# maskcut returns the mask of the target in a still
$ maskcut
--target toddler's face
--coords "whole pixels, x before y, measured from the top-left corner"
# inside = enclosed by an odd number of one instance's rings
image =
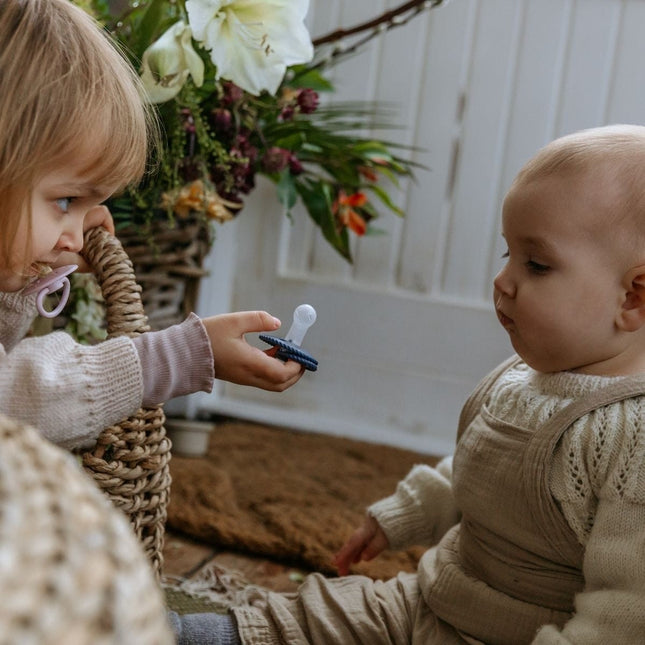
[[[82,158],[69,165],[62,164],[59,169],[44,174],[35,184],[31,197],[32,229],[30,237],[26,222],[22,221],[13,245],[13,262],[11,267],[0,269],[0,291],[15,291],[21,289],[37,272],[37,268],[28,268],[36,263],[52,266],[68,263],[62,260],[64,252],[78,253],[82,249],[85,216],[89,211],[109,197],[114,189],[97,185],[84,174]],[[25,257],[26,249],[29,253],[29,257]]]
[[[505,201],[503,211],[503,232],[508,248],[506,264],[494,281],[494,301],[499,320],[508,333],[515,351],[534,369],[544,372],[576,370],[602,374],[603,364],[619,350],[615,338],[615,317],[622,301],[620,254],[601,224],[608,205],[606,191],[589,177],[571,178],[546,177],[523,182],[512,187]]]

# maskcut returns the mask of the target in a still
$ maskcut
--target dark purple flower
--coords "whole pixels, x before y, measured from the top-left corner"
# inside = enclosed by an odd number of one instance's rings
[[[271,173],[277,173],[283,170],[289,164],[291,153],[285,149],[277,147],[270,147],[265,153],[262,159],[262,164],[266,172]]]
[[[292,153],[289,157],[289,167],[291,175],[298,175],[300,174],[305,170],[300,160]]]
[[[297,103],[300,109],[303,114],[310,114],[316,111],[319,101],[319,97],[316,91],[309,88],[303,88],[298,94],[297,99]]]
[[[258,152],[256,147],[252,145],[246,133],[241,132],[235,137],[235,141],[230,154],[245,157],[253,164],[257,160]]]
[[[211,111],[211,113],[213,126],[216,132],[226,134],[232,129],[233,119],[231,112],[229,110],[222,108],[218,108]]]
[[[184,157],[179,164],[178,171],[184,182],[191,182],[201,178],[201,170],[199,166],[192,157]]]
[[[225,81],[222,83],[223,95],[221,101],[221,106],[228,107],[240,101],[244,96],[243,90],[233,83],[229,81]]]
[[[293,117],[295,113],[295,109],[293,105],[289,104],[283,107],[280,113],[280,117],[282,121],[290,121]]]

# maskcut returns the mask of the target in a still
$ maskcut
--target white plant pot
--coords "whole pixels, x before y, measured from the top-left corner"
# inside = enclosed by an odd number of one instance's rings
[[[165,427],[168,435],[172,443],[172,452],[177,455],[194,457],[198,457],[206,455],[208,448],[209,437],[213,427],[213,423],[196,421],[178,418],[170,418],[165,421]]]

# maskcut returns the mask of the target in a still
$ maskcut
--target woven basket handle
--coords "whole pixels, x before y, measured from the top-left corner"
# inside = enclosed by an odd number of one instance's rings
[[[141,288],[136,279],[132,263],[119,240],[102,227],[89,229],[85,234],[85,241],[82,255],[91,266],[101,288],[105,303],[108,338],[124,335],[134,336],[150,330],[141,299]]]

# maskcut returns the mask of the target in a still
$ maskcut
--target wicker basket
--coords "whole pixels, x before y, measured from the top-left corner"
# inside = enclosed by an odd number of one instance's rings
[[[169,465],[171,445],[164,428],[164,416],[161,406],[141,409],[135,415],[102,432],[95,447],[82,455],[83,465],[116,506],[126,513],[158,576],[163,562],[162,550],[170,487]],[[136,281],[132,264],[119,241],[102,228],[95,228],[86,233],[83,255],[93,268],[105,300],[108,337],[124,335],[133,336],[150,330],[141,301],[141,288]]]
[[[133,264],[137,281],[142,289],[142,301],[151,329],[158,330],[183,321],[189,313],[195,309],[200,280],[208,273],[202,267],[204,258],[212,246],[211,230],[208,222],[196,216],[184,218],[177,218],[171,228],[167,222],[152,222],[145,229],[130,227],[119,230],[118,237]]]

